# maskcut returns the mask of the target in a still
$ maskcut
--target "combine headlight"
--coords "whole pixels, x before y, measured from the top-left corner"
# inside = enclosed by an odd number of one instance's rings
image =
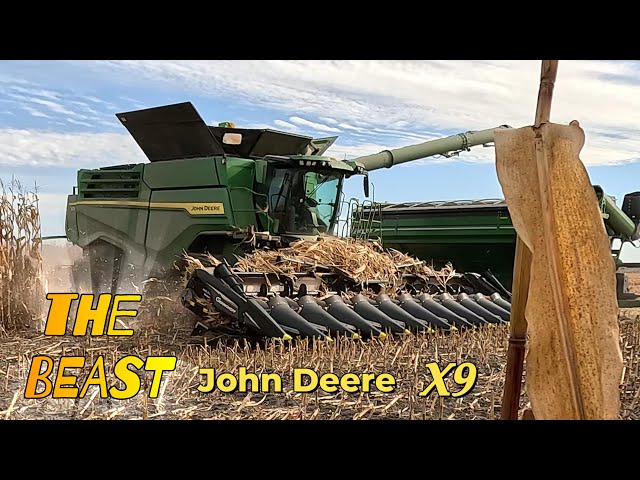
[[[300,160],[299,163],[301,166],[304,166],[305,163],[304,160]]]

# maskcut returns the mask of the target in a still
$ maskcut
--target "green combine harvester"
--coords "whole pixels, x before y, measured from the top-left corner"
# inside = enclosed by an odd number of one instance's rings
[[[434,155],[449,155],[493,142],[494,129],[470,132],[341,162],[324,154],[337,137],[318,138],[265,129],[241,129],[230,123],[207,126],[190,102],[116,114],[147,157],[148,162],[79,170],[73,194],[67,198],[66,239],[83,249],[83,257],[75,267],[77,289],[94,293],[131,293],[132,285],[153,285],[152,277],[180,285],[184,254],[204,260],[216,258],[215,266],[196,270],[178,295],[183,305],[200,317],[194,334],[216,326],[210,312],[218,312],[228,317],[238,335],[285,338],[298,336],[324,339],[337,334],[364,337],[438,329],[449,330],[508,322],[510,293],[495,280],[472,272],[444,287],[437,280],[406,276],[403,293],[391,298],[384,293],[385,279],[374,279],[356,284],[345,275],[314,269],[294,275],[233,271],[238,256],[260,249],[278,249],[301,239],[314,240],[336,232],[342,201],[343,181],[355,175],[363,175],[365,197],[370,196],[367,172]],[[343,292],[349,292],[349,300],[344,300]]]

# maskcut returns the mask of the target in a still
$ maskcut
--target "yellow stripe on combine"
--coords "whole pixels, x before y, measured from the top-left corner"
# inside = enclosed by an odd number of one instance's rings
[[[108,200],[90,200],[92,201],[83,200],[69,203],[69,206],[87,205],[100,206],[119,206],[136,207],[145,208],[149,206],[149,202],[139,201],[130,201]]]
[[[186,211],[191,215],[220,215],[224,214],[224,204],[219,202],[211,203],[174,202],[154,202],[134,201],[112,200],[82,200],[75,202],[69,203],[70,207],[80,206],[78,205],[97,206],[124,207],[150,208],[153,209],[181,209]]]

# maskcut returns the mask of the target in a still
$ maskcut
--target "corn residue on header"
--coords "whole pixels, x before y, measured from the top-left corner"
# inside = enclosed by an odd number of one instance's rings
[[[450,264],[440,270],[436,270],[422,261],[392,249],[386,250],[377,242],[330,236],[321,236],[318,241],[312,240],[303,240],[293,243],[289,247],[277,250],[258,250],[239,259],[234,269],[245,272],[260,271],[282,274],[299,273],[320,268],[329,270],[346,276],[357,283],[372,279],[383,279],[398,285],[403,274],[412,274],[427,277],[435,277],[443,283],[457,275]]]

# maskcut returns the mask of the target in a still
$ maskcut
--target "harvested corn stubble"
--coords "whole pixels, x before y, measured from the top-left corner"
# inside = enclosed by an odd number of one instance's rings
[[[133,337],[120,337],[117,342],[105,337],[54,337],[32,334],[0,339],[0,419],[142,419],[146,413],[149,419],[422,419],[499,419],[509,332],[507,325],[493,329],[471,330],[448,335],[405,336],[382,342],[364,342],[342,337],[331,343],[297,340],[288,347],[273,341],[260,348],[248,348],[244,342],[194,344],[189,331],[176,325],[165,326],[151,324],[145,329],[137,329]],[[51,356],[57,362],[61,355],[78,355],[87,357],[90,366],[100,354],[104,357],[107,371],[111,372],[115,361],[123,356],[176,355],[178,359],[176,370],[165,376],[161,388],[162,395],[156,399],[145,398],[144,391],[130,399],[116,401],[100,398],[98,385],[91,386],[85,398],[78,400],[64,398],[24,399],[24,393],[30,358],[34,352]],[[368,394],[343,392],[299,394],[291,391],[291,368],[310,368],[319,373],[333,372],[340,375],[350,372],[388,372],[399,382],[393,394],[374,391]],[[636,316],[621,322],[620,332],[625,364],[621,385],[622,406],[620,414],[621,419],[640,419],[640,321]],[[196,387],[204,381],[198,372],[201,366],[235,374],[243,367],[256,374],[275,373],[283,378],[283,393],[200,393]],[[436,361],[441,364],[471,362],[478,368],[478,383],[463,397],[439,397],[435,392],[426,398],[416,396],[434,380],[423,365]],[[450,374],[444,381],[453,390],[460,389]],[[529,407],[527,395],[523,392],[519,411]],[[77,374],[84,380],[89,373],[89,366]]]

